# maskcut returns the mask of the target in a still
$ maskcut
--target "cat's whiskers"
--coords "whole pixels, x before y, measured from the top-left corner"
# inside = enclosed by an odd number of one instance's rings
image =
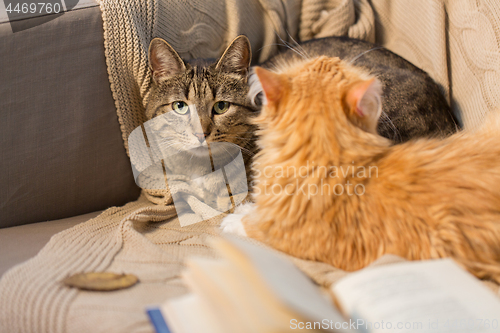
[[[160,141],[159,144],[161,146],[167,144],[171,144],[169,143],[175,142],[173,143],[177,142],[175,138],[170,138],[172,139],[165,140],[165,139]]]
[[[158,145],[160,149],[167,149],[172,147],[177,144],[180,144],[180,142],[172,140],[173,142],[167,145],[163,144],[162,143]]]
[[[401,139],[400,138],[400,134],[398,130],[391,119],[390,118],[383,110],[381,113],[381,116],[379,120],[379,122],[388,123],[395,134],[395,138]],[[381,118],[385,119],[382,122],[380,119],[383,119]]]
[[[252,152],[252,151],[244,147],[243,147],[235,142],[232,142],[225,139],[238,139],[246,141],[248,144],[248,142],[252,142],[255,140],[251,138],[245,138],[234,135],[226,135],[226,136],[218,138],[219,140],[217,141],[229,142],[235,144],[249,155],[252,156],[256,154]]]
[[[255,153],[246,148],[243,147],[239,145],[237,145],[242,151],[242,152],[247,154],[249,156],[254,156],[255,154]]]
[[[302,50],[299,50],[299,47],[294,47],[286,43],[285,42],[285,46],[294,52],[298,55],[305,60],[310,58],[307,56],[309,55],[305,54]]]
[[[294,52],[302,58],[305,59],[309,59],[309,56],[306,54],[304,49],[299,47],[301,46],[293,39],[290,34],[288,34],[291,39],[295,42],[296,46],[292,46],[291,44],[284,40],[283,40],[281,36],[275,32],[281,43],[271,43],[264,46],[259,49],[260,52],[264,47],[269,46],[283,46],[289,49]]]
[[[307,54],[303,48],[300,48],[300,45],[294,40],[292,36],[288,33],[288,37],[295,43],[295,46],[293,46],[289,43],[281,38],[281,36],[277,35],[279,39],[280,39],[284,46],[288,48],[300,56],[304,59],[308,59],[309,58]]]
[[[384,48],[380,46],[381,47],[375,47],[363,52],[355,57],[349,61],[349,64],[352,64],[361,57],[370,52],[376,50]]]
[[[250,150],[236,143],[233,142],[229,142],[234,144],[237,146],[241,149],[242,153],[246,153],[249,156],[254,156],[255,154],[255,152],[253,152]],[[226,136],[228,137],[235,138],[239,138],[244,140],[253,141],[252,139],[248,139],[235,136]],[[224,142],[228,142],[230,141],[221,141]],[[224,138],[219,138],[222,139]]]
[[[297,50],[301,50],[299,51],[303,54],[303,58],[305,59],[309,59],[310,57],[307,53],[307,52],[304,47],[297,42],[290,34],[288,34],[290,39],[295,43],[295,44],[294,48]]]
[[[220,139],[233,138],[241,139],[244,140],[251,141],[254,139],[250,138],[246,138],[235,135],[226,134],[222,137],[220,137]]]
[[[222,145],[222,149],[230,156],[232,157],[230,158],[234,158],[236,156],[233,157],[231,153],[223,146]]]

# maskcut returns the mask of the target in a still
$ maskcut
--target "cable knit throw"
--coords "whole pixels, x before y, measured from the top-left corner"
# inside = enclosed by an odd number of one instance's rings
[[[500,27],[498,2],[492,1],[465,1],[425,0],[420,1],[378,0],[199,0],[188,1],[166,0],[99,0],[103,16],[106,58],[110,82],[126,149],[128,134],[145,121],[144,109],[151,83],[146,54],[150,40],[154,37],[163,37],[186,59],[198,57],[218,57],[232,39],[241,33],[247,35],[251,41],[255,62],[263,61],[276,52],[280,41],[302,40],[333,35],[345,35],[382,43],[429,72],[441,85],[465,127],[474,127],[482,121],[484,114],[499,105],[498,89],[500,61],[498,45]],[[213,256],[205,238],[217,236],[220,217],[181,228],[169,192],[145,191],[139,199],[122,207],[109,209],[96,218],[55,235],[37,256],[7,272],[0,281],[0,332],[47,333],[72,332],[154,332],[144,312],[146,306],[162,303],[165,299],[183,294],[186,290],[179,277],[185,257],[192,255]],[[112,292],[87,292],[66,288],[59,282],[68,275],[87,271],[105,271],[132,273],[139,277],[140,283],[129,289]],[[319,284],[327,288],[346,273],[324,264],[294,259],[295,263]]]

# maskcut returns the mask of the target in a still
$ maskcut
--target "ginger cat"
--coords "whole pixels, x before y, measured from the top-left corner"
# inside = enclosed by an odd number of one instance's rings
[[[255,70],[265,94],[266,104],[258,118],[254,120],[259,128],[258,144],[262,150],[256,155],[253,167],[255,172],[255,208],[241,219],[246,235],[299,258],[325,262],[347,271],[363,268],[384,254],[394,254],[410,260],[451,257],[477,277],[500,282],[500,117],[491,118],[487,125],[475,132],[457,134],[445,139],[420,139],[396,145],[376,133],[377,122],[381,113],[380,83],[377,79],[339,59],[321,56],[283,69],[277,74],[261,68]],[[238,221],[229,215],[221,226],[226,231],[238,229]]]

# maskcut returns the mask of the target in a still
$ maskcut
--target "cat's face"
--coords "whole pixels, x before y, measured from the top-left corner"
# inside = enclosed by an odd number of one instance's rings
[[[297,153],[301,147],[307,147],[318,155],[341,155],[351,143],[353,138],[372,136],[376,133],[377,122],[381,112],[381,86],[377,80],[358,69],[350,66],[339,59],[323,56],[300,63],[276,73],[260,68],[255,70],[265,95],[265,106],[254,122],[259,125],[261,136],[260,145],[270,151],[285,158]]]
[[[152,92],[146,110],[147,119],[152,119],[161,115],[166,115],[164,123],[158,125],[163,127],[163,131],[172,149],[183,150],[191,149],[194,153],[197,148],[213,142],[229,142],[240,146],[245,159],[252,155],[255,148],[254,125],[250,123],[250,119],[256,115],[256,108],[251,105],[247,97],[248,89],[247,83],[249,66],[251,59],[250,43],[245,36],[239,36],[230,45],[219,60],[212,63],[207,60],[197,60],[190,63],[184,62],[173,48],[162,39],[156,38],[151,42],[149,50],[149,60],[154,80]]]

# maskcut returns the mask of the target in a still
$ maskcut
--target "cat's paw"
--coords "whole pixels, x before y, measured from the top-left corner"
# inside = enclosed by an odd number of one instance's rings
[[[255,209],[255,205],[251,203],[243,203],[245,204],[238,205],[235,210],[235,213],[227,215],[223,220],[220,227],[222,231],[226,233],[230,233],[246,237],[247,235],[242,222],[242,218],[245,216],[253,213]]]
[[[247,235],[244,228],[242,221],[242,218],[246,215],[244,214],[229,214],[223,219],[221,224],[220,227],[222,232],[227,233],[235,234],[237,235],[246,237]]]

